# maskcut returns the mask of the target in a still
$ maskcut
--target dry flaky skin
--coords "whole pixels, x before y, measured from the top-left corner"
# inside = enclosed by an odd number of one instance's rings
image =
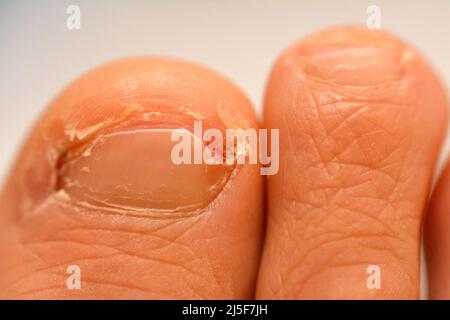
[[[279,58],[270,77],[265,105],[265,124],[270,128],[284,128],[280,133],[280,173],[268,178],[269,220],[257,291],[258,298],[417,298],[419,291],[419,247],[422,216],[437,153],[444,134],[447,116],[447,101],[438,80],[418,54],[400,41],[382,32],[369,31],[363,28],[343,28],[328,29],[291,47]],[[366,284],[367,276],[366,270],[369,265],[378,265],[381,269],[381,290],[369,290]]]
[[[108,134],[157,127],[181,127],[190,128],[193,119],[202,120],[205,127],[224,129],[229,126],[258,127],[250,103],[235,86],[217,74],[192,64],[157,58],[139,58],[120,61],[97,69],[77,81],[55,100],[35,127],[19,158],[1,198],[0,207],[0,297],[5,298],[233,298],[252,298],[261,240],[262,206],[262,181],[258,166],[241,166],[230,175],[219,195],[213,199],[206,196],[202,211],[196,214],[188,211],[155,213],[153,209],[135,216],[136,208],[121,207],[119,212],[107,210],[101,205],[89,207],[78,205],[62,179],[75,177],[66,175],[67,165],[84,156],[95,157],[92,141]],[[82,272],[82,290],[67,290],[67,265],[78,265]],[[220,112],[216,107],[225,103],[228,113]],[[91,168],[86,169],[78,170],[95,175]],[[199,186],[198,192],[209,192]]]

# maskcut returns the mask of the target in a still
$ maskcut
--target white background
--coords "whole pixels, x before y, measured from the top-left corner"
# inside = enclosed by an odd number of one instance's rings
[[[289,1],[285,0],[253,1],[188,0],[180,1],[78,1],[0,0],[0,182],[4,178],[17,150],[36,118],[50,101],[70,82],[93,67],[115,59],[129,56],[158,55],[177,57],[197,62],[217,70],[237,83],[251,99],[260,116],[265,82],[273,61],[284,48],[294,41],[308,34],[329,26],[341,24],[366,24],[367,15],[366,10],[369,5],[379,5],[382,13],[382,28],[393,32],[415,45],[427,56],[448,85],[450,81],[450,0],[378,1],[332,1]],[[81,30],[69,31],[66,27],[66,7],[76,3],[81,9]]]

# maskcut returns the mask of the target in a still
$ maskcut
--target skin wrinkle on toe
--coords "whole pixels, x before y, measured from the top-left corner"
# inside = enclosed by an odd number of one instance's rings
[[[284,135],[280,137],[283,163],[279,177],[269,177],[269,225],[259,283],[263,283],[259,290],[261,298],[327,298],[349,298],[416,297],[418,290],[418,260],[421,216],[426,200],[426,193],[438,147],[442,139],[443,123],[435,124],[436,119],[445,118],[445,98],[441,91],[436,78],[429,72],[420,55],[401,42],[383,32],[368,31],[363,28],[344,27],[327,30],[307,38],[287,49],[274,66],[266,95],[265,119],[268,127],[284,127]],[[365,267],[371,264],[381,265],[383,278],[383,289],[378,292],[367,290]],[[420,125],[425,127],[423,134],[416,128]]]
[[[373,195],[377,199],[387,199],[382,201],[386,206],[383,210],[380,206],[380,217],[372,217],[371,209],[367,213],[367,217],[371,217],[370,220],[382,226],[380,230],[381,234],[391,235],[392,239],[397,239],[397,232],[384,221],[390,221],[391,214],[385,212],[390,197],[395,194],[398,184],[401,183],[401,173],[390,170],[384,173],[385,169],[381,169],[385,160],[384,152],[377,151],[378,146],[372,143],[367,146],[358,146],[364,150],[358,159],[349,152],[349,161],[345,160],[346,156],[346,149],[351,148],[355,141],[348,141],[349,145],[342,141],[332,139],[334,132],[338,133],[343,123],[346,126],[352,120],[359,116],[368,121],[372,122],[368,116],[367,106],[372,103],[371,108],[378,108],[377,104],[380,103],[380,114],[387,113],[390,108],[389,104],[378,98],[371,98],[374,87],[378,87],[384,89],[389,88],[399,96],[399,100],[404,104],[406,100],[402,98],[400,92],[407,92],[407,81],[402,80],[404,71],[393,63],[389,62],[394,67],[393,76],[385,80],[376,78],[374,83],[361,81],[355,86],[353,82],[344,75],[343,80],[339,79],[339,84],[335,82],[337,77],[336,70],[348,69],[352,73],[361,71],[356,67],[338,64],[331,68],[328,74],[324,74],[320,67],[316,69],[312,67],[322,57],[312,56],[307,56],[305,64],[299,63],[298,69],[301,73],[301,77],[304,81],[309,82],[310,94],[310,102],[316,109],[316,115],[324,130],[324,140],[318,137],[316,133],[310,133],[319,157],[317,165],[314,161],[310,164],[310,169],[305,166],[305,170],[313,170],[318,165],[324,167],[328,182],[316,187],[312,187],[310,191],[317,195],[320,190],[326,191],[327,189],[332,190],[336,189],[336,194],[332,199],[328,206],[321,209],[326,210],[334,211],[334,202],[337,206],[336,210],[344,210],[348,212],[364,212],[368,210],[356,207],[352,208],[349,203],[338,204],[341,192],[346,193],[354,193],[358,188],[375,179],[383,179],[384,183],[384,190],[380,190],[384,195]],[[357,172],[361,172],[362,176],[375,174],[380,176],[378,178],[364,179],[346,185],[339,179],[334,182],[333,176],[338,172],[343,170],[347,163],[350,166],[364,166]],[[334,106],[333,109],[344,111],[349,113],[349,118],[343,121],[341,125],[336,126],[332,121],[328,121],[323,118],[328,112],[332,113],[332,110],[327,109],[327,106]],[[308,275],[303,281],[302,288],[297,294],[301,295],[305,287],[319,275],[331,266],[325,267],[331,262],[323,262],[322,267]],[[320,198],[316,201],[308,195],[308,190],[304,190],[301,194],[297,194],[292,198],[299,202],[299,197],[304,200],[301,203],[310,204],[315,207],[314,202],[317,202],[316,206],[322,206],[322,202]],[[360,52],[361,48],[351,48],[344,54],[354,54],[353,50]],[[390,131],[394,134],[395,130],[384,129],[384,126],[378,125],[384,131],[391,135]],[[394,155],[400,146],[393,146],[391,155]],[[406,129],[403,134],[406,140],[403,143],[408,140],[408,134]],[[322,87],[328,91],[326,95],[321,94]],[[317,250],[321,247],[323,243],[321,242],[314,248]],[[308,259],[308,254],[301,259],[304,261]],[[340,110],[339,102],[345,103]],[[364,153],[370,154],[373,156],[368,158]],[[337,245],[339,240],[335,240],[333,245]],[[294,271],[295,265],[288,273],[288,274]],[[361,139],[357,133],[353,132],[354,135]],[[378,230],[373,236],[379,236]],[[408,279],[410,272],[405,272]],[[304,238],[307,240],[309,236],[306,234]],[[367,96],[364,94],[366,90],[371,90],[367,92]],[[357,79],[361,79],[361,75],[358,75]],[[303,213],[309,215],[308,210]],[[311,208],[312,212],[318,209]],[[386,96],[390,99],[389,92]],[[357,110],[349,112],[346,109],[351,110]],[[348,102],[350,99],[354,104]],[[363,134],[370,134],[367,131]],[[334,90],[329,90],[331,86]],[[403,158],[405,154],[399,156]],[[327,235],[331,232],[327,230]],[[345,238],[340,239],[345,242]],[[390,253],[385,250],[385,254]],[[370,265],[370,260],[366,262]],[[415,286],[411,282],[410,286]],[[385,246],[389,244],[386,241]],[[381,159],[378,154],[383,157]],[[352,228],[351,224],[348,228]],[[326,80],[329,78],[333,80]],[[328,243],[326,240],[324,244]]]

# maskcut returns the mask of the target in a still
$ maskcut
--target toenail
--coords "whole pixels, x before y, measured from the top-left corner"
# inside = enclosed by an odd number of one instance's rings
[[[153,212],[166,213],[194,212],[207,206],[222,190],[229,177],[233,167],[224,165],[190,164],[178,165],[171,160],[171,152],[176,143],[170,139],[174,129],[165,128],[141,129],[135,130],[129,130],[110,133],[97,138],[87,145],[83,146],[76,156],[61,165],[59,175],[59,189],[73,202],[86,207],[106,209],[121,212],[125,211],[149,214]],[[182,129],[194,139],[198,139],[187,129]]]

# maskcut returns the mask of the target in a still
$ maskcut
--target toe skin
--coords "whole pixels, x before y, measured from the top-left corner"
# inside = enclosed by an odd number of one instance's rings
[[[100,201],[86,204],[90,199],[77,197],[72,187],[89,189],[88,196],[96,197],[115,188],[111,183],[129,191],[146,189],[152,178],[148,172],[135,173],[132,156],[122,154],[127,145],[136,145],[136,140],[123,142],[121,150],[113,151],[121,145],[111,145],[107,152],[84,147],[82,154],[77,150],[93,141],[108,142],[106,132],[127,130],[131,127],[140,129],[183,122],[182,129],[193,125],[185,119],[202,119],[205,126],[222,130],[226,128],[258,128],[257,123],[250,104],[241,91],[225,78],[207,69],[190,63],[158,58],[139,58],[119,61],[96,69],[75,82],[54,101],[34,128],[23,149],[1,196],[0,209],[2,221],[0,228],[0,298],[54,299],[140,299],[249,298],[253,297],[262,237],[262,179],[257,166],[237,165],[217,196],[198,211],[174,215],[165,211],[152,214],[152,208],[140,207],[139,214],[127,206],[115,211]],[[81,290],[69,290],[65,283],[69,276],[66,271],[71,264],[81,269]],[[98,161],[85,171],[85,163],[79,167],[73,158],[90,157]],[[125,164],[134,174],[116,176],[106,184],[99,180],[123,171]],[[142,155],[157,152],[144,140],[149,150],[136,151],[134,155],[142,164]],[[119,199],[126,201],[129,196],[140,200],[140,195],[132,192]],[[91,174],[90,179],[74,179],[81,174]],[[131,185],[131,179],[138,179],[140,184]],[[169,188],[162,186],[157,190],[164,192]],[[198,181],[190,175],[193,186]],[[104,166],[117,166],[104,171]],[[150,167],[159,163],[147,163]],[[76,173],[66,173],[79,169]]]
[[[436,158],[444,135],[447,115],[447,100],[439,79],[414,49],[387,33],[355,27],[339,27],[323,31],[293,45],[284,52],[274,66],[267,88],[265,106],[265,125],[269,128],[280,128],[280,174],[268,179],[268,228],[256,295],[261,298],[417,298],[419,289],[419,248],[422,217]],[[382,289],[372,290],[367,287],[367,268],[372,264],[381,267]]]

